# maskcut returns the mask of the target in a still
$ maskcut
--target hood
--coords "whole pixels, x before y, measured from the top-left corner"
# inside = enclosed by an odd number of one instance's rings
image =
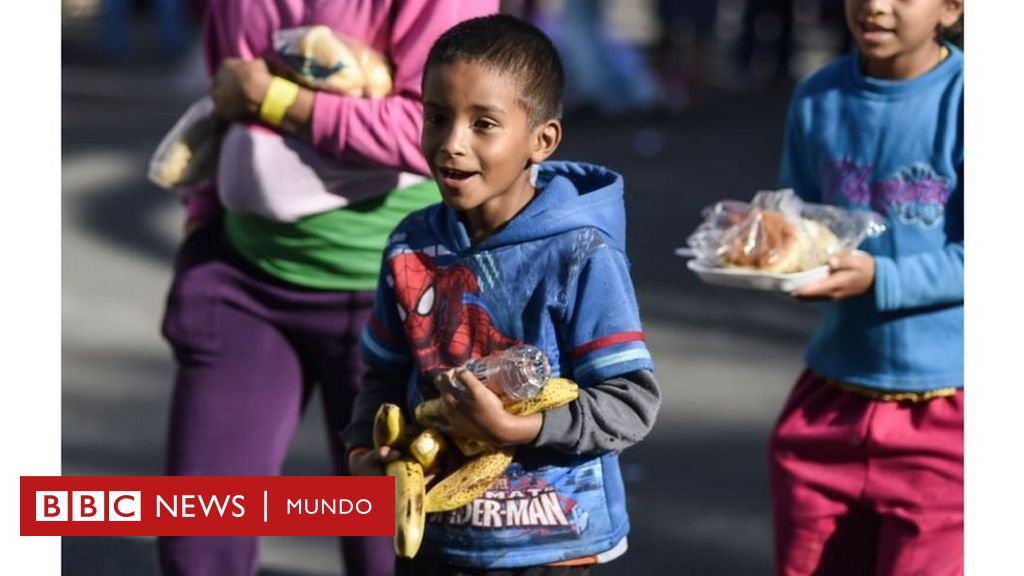
[[[539,192],[532,202],[500,231],[479,244],[475,249],[493,249],[505,245],[529,242],[577,229],[591,227],[598,229],[609,244],[625,252],[625,214],[623,194],[623,179],[618,173],[597,165],[575,162],[558,161],[541,163],[537,175],[536,186]],[[440,218],[430,218],[441,228],[437,231],[454,251],[462,252],[471,248],[467,231],[456,213],[442,204],[433,208],[441,211]]]

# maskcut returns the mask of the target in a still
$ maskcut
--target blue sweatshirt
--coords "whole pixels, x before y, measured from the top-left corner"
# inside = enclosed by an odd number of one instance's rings
[[[807,201],[831,204],[851,209],[872,209],[885,216],[888,230],[880,236],[866,241],[860,248],[875,257],[875,283],[869,294],[823,305],[822,320],[804,357],[809,367],[824,376],[883,391],[919,391],[963,386],[963,54],[950,44],[950,56],[929,72],[907,81],[889,81],[864,76],[856,53],[839,59],[800,84],[792,101],[787,124],[780,180]]]
[[[365,378],[352,416],[364,439],[349,439],[350,445],[366,441],[370,418],[389,381],[405,388],[409,408],[436,394],[430,379],[436,372],[521,342],[536,345],[548,355],[554,374],[576,381],[581,387],[580,399],[545,413],[541,432],[532,445],[519,447],[512,465],[485,495],[460,510],[430,516],[421,554],[434,555],[456,565],[479,568],[516,568],[598,555],[599,562],[622,553],[629,525],[617,453],[642,438],[651,428],[660,397],[650,372],[654,365],[645,345],[625,251],[625,219],[621,176],[598,166],[564,162],[543,163],[537,177],[538,196],[502,229],[474,247],[458,215],[442,203],[412,214],[391,234],[373,313],[360,345],[372,378]]]

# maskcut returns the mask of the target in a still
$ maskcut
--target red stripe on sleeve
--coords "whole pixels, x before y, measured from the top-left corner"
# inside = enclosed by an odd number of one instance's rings
[[[573,354],[575,358],[579,358],[597,349],[616,345],[632,341],[644,340],[643,333],[639,331],[633,331],[631,332],[624,332],[615,334],[598,339],[582,345],[573,350]]]

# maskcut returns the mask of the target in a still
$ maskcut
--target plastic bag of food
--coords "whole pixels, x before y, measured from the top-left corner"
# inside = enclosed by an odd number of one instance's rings
[[[687,243],[698,262],[705,267],[738,268],[771,274],[799,273],[825,264],[834,254],[855,249],[866,237],[878,236],[885,228],[883,216],[870,211],[850,211],[835,206],[805,203],[789,189],[773,191],[761,191],[748,203],[731,200],[719,202],[703,210],[704,221],[688,239]]]
[[[328,91],[355,97],[380,98],[390,93],[393,87],[392,74],[386,59],[378,53],[355,40],[341,36],[326,25],[282,29],[274,34],[273,44],[276,55],[296,74],[296,79],[313,89]]]
[[[386,60],[378,53],[359,42],[341,37],[327,26],[320,25],[286,29],[276,32],[273,41],[277,60],[291,71],[290,76],[312,89],[332,92],[355,97],[380,98],[390,93],[393,87],[391,70]],[[184,188],[215,176],[222,130],[215,116],[212,99],[204,97],[190,107],[164,138],[151,158],[148,175],[150,180],[159,186],[172,190]]]
[[[193,185],[215,176],[219,146],[219,131],[218,122],[213,113],[214,106],[211,98],[207,95],[191,105],[164,137],[151,157],[148,170],[148,178],[157,185],[169,189],[178,189]]]

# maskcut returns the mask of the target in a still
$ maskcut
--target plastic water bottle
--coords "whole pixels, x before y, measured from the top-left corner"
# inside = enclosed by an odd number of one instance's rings
[[[548,360],[543,352],[534,345],[516,345],[499,352],[480,358],[468,361],[464,367],[475,375],[478,379],[499,396],[505,396],[510,402],[534,397],[539,393],[550,377],[551,371]]]

